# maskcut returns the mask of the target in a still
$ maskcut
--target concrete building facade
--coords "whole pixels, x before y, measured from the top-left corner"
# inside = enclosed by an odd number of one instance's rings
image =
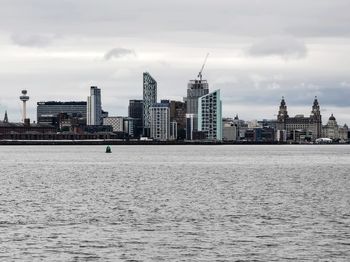
[[[170,110],[168,104],[163,104],[159,103],[161,104],[156,104],[153,106],[149,108],[150,114],[150,137],[154,139],[155,140],[163,141],[170,140]]]
[[[277,132],[285,131],[287,140],[297,141],[302,140],[307,140],[314,141],[322,136],[322,119],[320,111],[320,107],[316,96],[315,98],[312,107],[311,115],[308,118],[303,115],[297,115],[294,117],[289,117],[286,103],[284,97],[282,97],[277,118],[276,129],[277,127]],[[297,138],[295,134],[302,134],[302,135]],[[284,136],[278,136],[280,139]]]
[[[209,92],[209,86],[207,80],[190,80],[187,87],[187,97],[185,98],[186,104],[186,114],[190,114],[194,119],[193,126],[191,126],[192,131],[194,132],[198,130],[198,99],[203,96],[208,94]],[[188,137],[187,135],[186,139],[191,140],[192,135],[190,135],[187,130]],[[188,131],[190,128],[186,127]]]

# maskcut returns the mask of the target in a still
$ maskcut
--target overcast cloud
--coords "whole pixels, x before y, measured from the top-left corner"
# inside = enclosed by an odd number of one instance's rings
[[[20,121],[20,102],[18,98],[21,89],[27,89],[31,98],[28,104],[30,116],[35,121],[36,102],[43,100],[85,100],[89,92],[89,85],[101,86],[103,106],[112,115],[127,115],[128,100],[142,98],[142,72],[149,71],[158,82],[158,97],[181,100],[186,94],[187,81],[197,76],[206,53],[211,53],[202,76],[209,81],[211,91],[220,88],[223,102],[223,112],[225,116],[234,116],[237,112],[240,117],[247,120],[259,118],[275,118],[281,96],[285,96],[290,114],[310,114],[313,97],[318,96],[325,121],[333,111],[339,123],[350,123],[350,15],[350,0],[293,0],[219,0],[215,1],[181,0],[174,1],[160,0],[138,1],[98,0],[2,0],[0,11],[0,77],[2,85],[0,99],[0,119],[7,108],[10,120]]]

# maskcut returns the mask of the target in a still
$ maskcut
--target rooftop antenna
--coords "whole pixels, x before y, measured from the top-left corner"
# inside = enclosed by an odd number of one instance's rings
[[[207,59],[209,55],[209,54],[208,52],[204,60],[203,64],[199,73],[198,76],[200,80],[201,82],[202,80],[202,73],[204,68],[207,61]]]

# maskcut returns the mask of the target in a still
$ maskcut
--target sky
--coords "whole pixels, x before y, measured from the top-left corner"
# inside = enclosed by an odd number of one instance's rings
[[[333,112],[339,124],[350,123],[350,0],[344,0],[195,0],[150,0],[144,1],[91,0],[0,0],[0,120],[7,109],[9,121],[21,121],[21,104],[19,97],[22,89],[27,89],[30,97],[27,110],[30,118],[36,121],[36,101],[83,101],[88,97],[90,85],[101,87],[103,108],[112,116],[127,115],[128,99],[142,99],[142,72],[148,72],[158,81],[158,99],[182,100],[186,93],[188,81],[196,78],[207,52],[209,56],[203,72],[203,78],[208,80],[210,91],[220,89],[223,103],[223,117],[232,117],[236,115],[245,120],[276,118],[281,97],[285,97],[290,117],[299,114],[310,115],[314,96],[318,97],[324,124]]]

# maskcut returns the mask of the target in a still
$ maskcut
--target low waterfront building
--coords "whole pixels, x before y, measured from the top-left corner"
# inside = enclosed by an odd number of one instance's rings
[[[106,126],[112,126],[114,132],[124,133],[131,137],[135,136],[134,135],[133,130],[134,125],[133,124],[133,119],[128,117],[116,116],[115,117],[111,116],[112,117],[107,117],[103,119],[103,125]]]
[[[72,101],[68,102],[54,101],[42,101],[37,103],[37,121],[38,123],[42,123],[50,121],[48,118],[55,118],[61,113],[65,113],[70,116],[75,117],[81,117],[86,119],[87,113],[87,102],[83,101]]]
[[[275,130],[272,128],[255,128],[253,129],[248,129],[245,134],[245,137],[246,141],[250,142],[267,143],[271,143],[275,141]]]
[[[223,125],[223,141],[237,141],[237,132],[238,130],[236,125],[232,122],[224,122]]]
[[[56,133],[57,129],[53,126],[49,125],[39,124],[29,123],[31,122],[27,121],[24,123],[12,123],[0,122],[0,133],[2,138],[7,137],[7,135],[12,134],[24,134],[33,133],[37,134],[52,133]]]
[[[345,142],[349,141],[349,129],[347,125],[345,123],[344,126],[339,128],[339,137],[341,142]]]

